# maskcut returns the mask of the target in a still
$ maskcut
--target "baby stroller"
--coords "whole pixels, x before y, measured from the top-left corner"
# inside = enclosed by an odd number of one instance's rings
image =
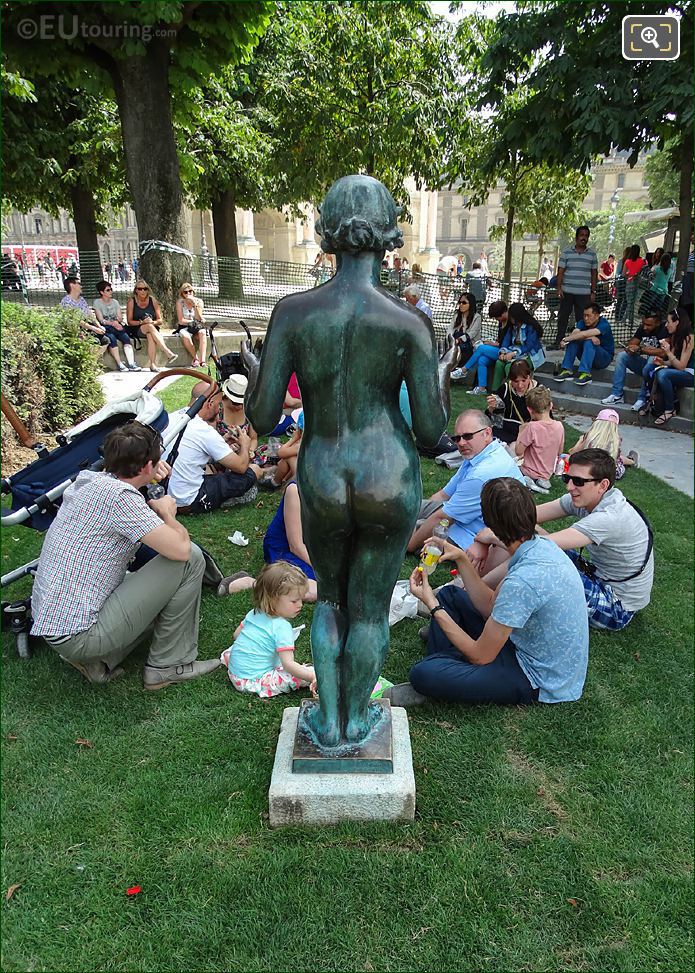
[[[214,322],[208,329],[210,337],[210,356],[215,364],[217,381],[220,384],[234,374],[248,375],[247,369],[240,352],[230,352],[224,355],[220,356],[218,352],[214,331],[218,326],[218,322]],[[263,342],[262,338],[258,338],[253,348],[256,357],[260,358]],[[239,323],[244,330],[250,343],[253,344],[250,330],[244,321],[240,319]]]
[[[200,410],[207,398],[216,392],[217,384],[209,376],[189,369],[182,368],[160,372],[142,389],[122,399],[109,403],[92,416],[57,437],[59,445],[52,451],[32,437],[11,405],[2,394],[2,411],[23,445],[37,452],[37,459],[25,468],[2,480],[0,486],[3,495],[12,494],[11,509],[0,517],[3,526],[23,525],[44,533],[52,523],[65,491],[81,471],[86,469],[99,470],[103,463],[101,448],[107,433],[119,426],[134,420],[160,431],[164,448],[176,440],[187,424]],[[207,392],[199,397],[187,410],[170,423],[162,402],[153,393],[154,388],[161,380],[174,375],[190,375],[209,384]],[[18,654],[22,658],[30,658],[28,633],[31,625],[30,599],[2,604],[2,624],[15,635]],[[0,577],[0,583],[3,588],[26,576],[35,574],[38,563],[36,559]]]

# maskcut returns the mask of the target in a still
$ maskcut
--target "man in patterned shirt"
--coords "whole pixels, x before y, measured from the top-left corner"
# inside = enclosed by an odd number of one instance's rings
[[[146,635],[153,634],[144,673],[144,687],[152,691],[208,673],[219,666],[219,660],[196,661],[201,587],[205,564],[202,553],[190,540],[187,530],[176,521],[176,502],[168,496],[146,502],[139,489],[168,473],[168,466],[160,461],[161,441],[158,432],[135,421],[110,432],[104,443],[104,472],[82,471],[65,493],[58,513],[46,536],[37,571],[32,599],[34,622],[31,634],[41,636],[91,683],[106,683],[124,674],[119,664]],[[134,574],[125,573],[142,542],[159,554]]]

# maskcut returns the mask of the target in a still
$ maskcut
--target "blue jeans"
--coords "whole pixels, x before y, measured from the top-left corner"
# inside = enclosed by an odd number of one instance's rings
[[[538,690],[533,688],[517,661],[515,645],[508,639],[495,659],[486,665],[477,665],[467,662],[461,653],[453,647],[439,626],[435,615],[430,622],[427,655],[412,667],[409,677],[414,688],[423,695],[452,702],[512,704],[528,704],[538,701]],[[456,586],[448,585],[439,592],[438,599],[449,615],[472,638],[479,639],[486,622],[474,608],[467,593]]]
[[[467,371],[470,372],[477,366],[477,385],[481,387],[487,387],[488,379],[488,366],[497,361],[500,349],[496,346],[481,344],[475,350],[465,365]]]
[[[612,390],[612,394],[616,396],[622,396],[624,389],[626,373],[628,370],[641,376],[643,375],[646,366],[651,359],[645,360],[644,356],[623,351],[618,356],[616,360]]]
[[[571,371],[576,358],[579,358],[579,372],[591,373],[593,367],[599,369],[607,367],[611,360],[611,355],[599,345],[594,345],[590,339],[571,341],[566,347],[565,355],[562,364],[562,368]]]
[[[694,377],[692,373],[682,370],[667,368],[661,368],[656,371],[655,378],[655,395],[662,400],[664,411],[672,411],[674,407],[674,389],[688,387],[692,388],[694,383]]]
[[[110,348],[116,348],[119,341],[124,345],[128,345],[131,344],[131,339],[126,330],[119,330],[108,324],[105,324],[105,336],[108,342]]]

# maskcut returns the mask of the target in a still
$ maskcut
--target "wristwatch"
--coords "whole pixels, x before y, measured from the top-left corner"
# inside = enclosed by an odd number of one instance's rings
[[[438,604],[432,609],[431,610],[430,614],[431,618],[436,612],[441,611],[445,611],[446,609],[442,606]]]

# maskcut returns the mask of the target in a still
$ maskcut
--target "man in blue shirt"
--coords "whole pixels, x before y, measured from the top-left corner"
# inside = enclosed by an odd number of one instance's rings
[[[560,341],[561,348],[566,348],[561,370],[554,380],[561,382],[572,378],[575,359],[579,358],[579,373],[574,383],[581,386],[592,383],[591,371],[594,367],[598,369],[606,368],[612,360],[615,348],[613,335],[610,324],[606,318],[601,315],[601,306],[596,303],[587,303],[583,313],[583,321],[577,321],[575,330]]]
[[[536,536],[536,507],[528,491],[515,479],[501,478],[485,483],[481,499],[484,520],[511,554],[507,575],[493,591],[480,577],[464,552],[446,543],[442,561],[454,561],[466,590],[448,584],[435,595],[425,572],[416,567],[410,579],[411,591],[431,612],[426,656],[411,668],[410,681],[385,690],[384,695],[394,705],[416,705],[430,698],[471,703],[517,704],[570,702],[580,699],[587,672],[589,639],[583,584],[569,558],[550,539]]]
[[[404,289],[403,296],[407,303],[426,314],[432,321],[433,317],[433,312],[430,306],[424,300],[421,296],[420,287],[416,284],[412,284]]]
[[[413,534],[408,545],[408,552],[419,552],[425,540],[430,537],[435,526],[444,518],[450,520],[449,539],[460,548],[467,548],[483,525],[480,502],[481,492],[486,482],[497,477],[511,477],[523,483],[523,477],[515,461],[499,441],[493,439],[491,419],[479,410],[470,409],[460,414],[456,421],[453,438],[463,459],[463,463],[446,486],[432,495],[425,503],[424,512],[427,516]]]

